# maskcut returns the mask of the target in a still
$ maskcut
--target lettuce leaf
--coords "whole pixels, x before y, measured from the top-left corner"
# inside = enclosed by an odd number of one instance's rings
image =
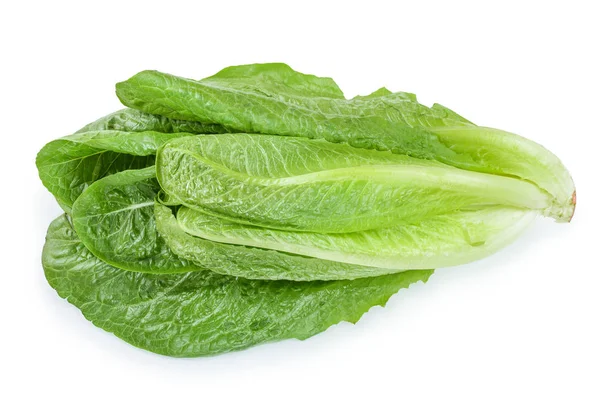
[[[162,188],[173,202],[177,200],[185,206],[241,223],[279,229],[328,233],[346,233],[393,226],[422,219],[472,206],[501,205],[531,209],[542,213],[552,204],[550,196],[535,185],[518,179],[463,170],[434,161],[416,159],[402,155],[386,152],[354,148],[346,144],[334,144],[322,140],[264,135],[240,134],[204,135],[171,140],[158,150],[157,157],[157,177]]]
[[[165,235],[173,251],[184,257],[200,253],[203,242],[216,242],[236,245],[231,247],[268,249],[318,259],[347,263],[339,276],[332,276],[331,271],[323,270],[321,265],[298,265],[295,272],[304,274],[305,279],[343,279],[357,272],[362,265],[379,269],[379,274],[396,271],[418,269],[429,269],[464,264],[488,256],[515,240],[534,219],[537,213],[529,210],[499,206],[488,206],[438,215],[414,223],[398,225],[391,227],[339,234],[330,234],[314,232],[300,232],[271,229],[236,223],[184,207],[180,208],[177,214],[177,221],[183,232],[205,240],[190,239],[185,241],[191,245],[192,240],[197,240],[196,245],[184,253],[180,253],[180,246],[172,245],[169,235]],[[251,264],[246,257],[239,257],[240,263],[246,265]]]
[[[154,168],[150,167],[145,169],[125,171],[106,177],[92,184],[76,201],[73,208],[73,224],[81,240],[94,255],[113,266],[132,271],[167,274],[203,270],[251,279],[300,281],[350,279],[390,274],[405,270],[426,269],[462,264],[488,256],[510,243],[525,229],[537,214],[533,211],[508,207],[484,207],[443,214],[411,224],[343,234],[332,234],[276,230],[235,223],[186,208],[180,208],[176,219],[171,209],[154,201],[160,188],[155,178]]]
[[[477,126],[442,105],[427,107],[419,103],[414,95],[406,93],[393,93],[383,88],[370,95],[347,100],[332,80],[299,73],[284,64],[255,64],[227,68],[213,76],[200,81],[182,78],[155,71],[144,71],[117,85],[117,94],[123,104],[136,109],[178,119],[221,125],[241,132],[323,139],[333,143],[344,142],[359,148],[387,150],[417,158],[436,160],[461,169],[517,178],[534,184],[548,193],[552,204],[544,213],[558,221],[569,221],[573,214],[575,205],[575,188],[569,173],[557,157],[540,145],[514,134]]]
[[[306,339],[342,321],[357,322],[363,314],[376,305],[384,306],[388,299],[399,290],[419,281],[426,282],[433,271],[410,271],[381,277],[323,282],[254,281],[220,275],[205,271],[180,274],[164,274],[160,275],[131,272],[112,267],[94,256],[79,239],[66,216],[61,216],[51,223],[47,235],[42,258],[46,279],[59,295],[80,309],[85,317],[97,326],[138,347],[160,354],[179,357],[188,357],[212,355],[241,349],[258,344],[293,338]]]

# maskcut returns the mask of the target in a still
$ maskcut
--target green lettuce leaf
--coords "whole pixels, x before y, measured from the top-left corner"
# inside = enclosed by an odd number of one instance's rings
[[[523,209],[494,206],[437,215],[411,224],[398,225],[393,227],[341,234],[331,234],[278,230],[240,224],[183,207],[177,212],[177,223],[184,232],[208,241],[238,245],[230,247],[271,249],[282,252],[344,263],[345,269],[338,277],[316,264],[297,265],[294,272],[299,275],[302,271],[306,279],[340,279],[360,266],[369,266],[380,270],[380,275],[389,271],[436,268],[464,264],[492,254],[517,238],[534,219],[537,213]],[[170,246],[179,255],[178,246]],[[247,258],[240,257],[241,263],[246,263]]]
[[[406,93],[392,93],[345,100],[334,83],[326,78],[308,78],[283,64],[266,64],[259,71],[255,65],[233,67],[236,77],[220,73],[201,81],[190,80],[154,71],[143,71],[126,81],[117,84],[117,95],[125,106],[177,119],[219,124],[240,132],[320,138],[333,142],[347,142],[356,147],[383,149],[422,158],[450,158],[457,156],[439,141],[436,136],[425,129],[432,126],[443,126],[470,125],[463,119],[455,119],[453,114],[442,108],[428,108],[418,103],[414,95]],[[288,84],[290,75],[294,77],[294,85]],[[261,79],[267,74],[270,79]]]
[[[59,295],[80,309],[85,317],[99,327],[114,334],[132,345],[160,354],[181,357],[203,356],[238,350],[262,343],[294,338],[306,339],[342,321],[357,322],[363,314],[376,305],[383,306],[393,294],[415,282],[427,280],[433,271],[410,271],[381,277],[342,281],[317,282],[255,281],[224,276],[205,271],[182,274],[152,275],[121,270],[104,263],[87,250],[71,226],[66,216],[61,216],[50,224],[42,257],[46,279]]]
[[[123,104],[133,108],[173,118],[222,125],[241,132],[325,139],[330,142],[345,142],[354,147],[383,150],[424,159],[433,159],[462,169],[518,178],[537,185],[552,197],[552,205],[545,214],[559,221],[568,221],[572,216],[575,204],[574,184],[564,165],[550,152],[543,147],[516,135],[474,125],[454,112],[440,105],[429,107],[419,104],[415,96],[407,93],[393,93],[383,88],[368,96],[359,96],[350,100],[345,100],[332,80],[300,74],[284,64],[257,64],[229,68],[200,82],[154,71],[144,71],[117,85],[117,94]]]
[[[223,133],[233,131],[218,125],[175,120],[130,109],[123,109],[99,119],[87,125],[76,133],[53,141],[45,145],[37,155],[36,162],[40,178],[45,187],[52,193],[65,211],[70,212],[73,203],[90,184],[103,177],[128,169],[139,169],[154,165],[155,155],[157,148],[170,139],[194,133]]]
[[[400,268],[382,268],[351,264],[256,247],[228,244],[193,236],[185,232],[178,223],[170,208],[160,204],[156,204],[154,213],[157,230],[170,249],[181,258],[190,261],[197,266],[201,266],[216,273],[241,277],[249,279],[306,281],[319,280],[353,279],[390,274],[404,270]]]
[[[104,178],[91,185],[77,200],[73,208],[73,224],[82,241],[95,256],[113,266],[132,271],[155,273],[178,273],[207,269],[217,273],[242,277],[250,279],[299,281],[349,279],[389,274],[410,269],[429,269],[466,263],[492,254],[511,242],[534,218],[536,212],[504,207],[487,207],[441,215],[412,224],[346,234],[328,234],[282,231],[237,224],[185,208],[181,209],[176,220],[170,208],[154,201],[160,188],[156,182],[153,167],[144,169],[124,171]]]
[[[462,170],[429,160],[422,160],[388,152],[360,149],[344,144],[334,144],[322,140],[264,135],[238,134],[203,135],[171,140],[157,152],[157,177],[163,190],[168,194],[171,202],[176,200],[189,207],[241,223],[280,229],[329,233],[342,233],[389,227],[472,206],[487,205],[502,205],[526,208],[543,212],[551,205],[551,198],[533,184],[517,179]]]
[[[103,178],[90,185],[74,203],[72,211],[73,225],[85,246],[98,258],[112,265],[126,270],[156,273],[173,273],[197,270],[203,267],[185,259],[180,258],[173,253],[157,231],[154,215],[154,200],[160,188],[156,180],[154,166],[142,169],[123,171]]]
[[[288,96],[339,99],[344,99],[343,93],[333,79],[320,77],[312,75],[299,73],[283,63],[266,63],[264,64],[255,64],[227,67],[210,77],[203,79],[202,83],[218,86],[226,81],[226,86],[249,92],[258,95],[268,95],[268,93],[281,93]]]
[[[165,133],[170,133],[185,132],[198,134],[219,133],[230,133],[234,131],[217,124],[207,124],[199,122],[178,120],[169,119],[163,116],[146,113],[138,110],[126,108],[107,115],[87,125],[78,131],[77,133],[92,131],[102,131],[109,130],[133,132],[153,131]]]
[[[537,143],[514,134],[496,129],[481,127],[466,127],[457,127],[432,128],[441,141],[460,154],[470,154],[474,164],[469,169],[486,173],[507,176],[534,183],[542,190],[548,193],[552,203],[550,207],[545,210],[544,215],[555,218],[558,222],[568,222],[573,216],[576,201],[574,183],[568,171],[558,157]]]
[[[186,133],[137,132],[115,131],[89,131],[71,135],[51,142],[45,145],[37,155],[36,162],[40,178],[45,187],[50,191],[65,210],[69,212],[74,202],[89,185],[101,178],[124,170],[144,168],[155,164],[155,154],[158,148],[172,138],[190,135]]]
[[[218,273],[255,279],[276,280],[350,279],[387,274],[398,271],[347,264],[262,249],[223,244],[192,237],[181,230],[169,208],[154,202],[160,188],[155,178],[154,167],[144,169],[123,171],[104,178],[94,183],[78,198],[73,207],[73,224],[81,240],[94,255],[113,266],[126,270],[153,273],[177,273],[208,269]]]

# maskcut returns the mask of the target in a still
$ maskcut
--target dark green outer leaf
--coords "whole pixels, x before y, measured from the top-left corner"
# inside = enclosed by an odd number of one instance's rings
[[[45,187],[52,193],[65,211],[70,212],[73,203],[90,184],[101,178],[123,170],[144,168],[153,165],[157,148],[167,140],[192,133],[224,133],[233,131],[218,125],[175,120],[130,109],[123,109],[99,119],[87,125],[75,134],[55,140],[45,145],[38,154],[36,160],[40,178]]]
[[[90,184],[101,178],[123,170],[143,168],[154,165],[155,159],[154,155],[139,156],[103,150],[80,143],[71,142],[67,140],[60,139],[48,143],[38,154],[36,160],[39,176],[43,184],[55,197],[65,211],[70,212],[73,203]]]
[[[140,348],[165,355],[181,357],[205,356],[242,349],[257,344],[291,338],[304,339],[316,334],[341,321],[355,322],[372,306],[385,304],[391,295],[415,282],[426,281],[433,271],[409,271],[387,276],[346,281],[317,282],[253,281],[219,275],[208,272],[197,272],[182,274],[155,275],[130,272],[111,267],[93,256],[78,239],[66,216],[61,216],[50,225],[43,254],[43,264],[47,280],[59,295],[81,309],[85,317],[101,328]]]
[[[37,155],[36,162],[40,178],[46,187],[68,211],[80,194],[92,183],[101,178],[124,170],[144,168],[154,164],[156,150],[170,139],[187,135],[187,133],[164,133],[151,131],[137,132],[115,131],[89,131],[68,136],[51,142],[44,146]]]
[[[154,200],[160,188],[156,180],[154,166],[143,169],[123,171],[103,178],[92,184],[74,203],[72,212],[73,224],[79,236],[87,248],[96,256],[109,264],[126,270],[159,273],[185,272],[202,269],[202,266],[176,256],[157,232],[154,214]]]
[[[321,85],[330,88],[329,80],[308,82],[303,90],[301,86],[304,75],[294,71],[282,64],[268,64],[269,78],[266,84],[253,65],[235,67],[237,75],[243,75],[248,70],[250,75],[244,79],[219,74],[201,81],[196,81],[154,71],[143,71],[124,82],[117,84],[117,94],[123,104],[136,109],[178,119],[220,124],[240,132],[321,138],[331,142],[346,142],[356,147],[387,150],[420,158],[469,162],[469,156],[459,156],[439,141],[436,135],[427,130],[433,126],[470,126],[464,118],[456,118],[455,114],[442,107],[428,108],[418,103],[414,95],[403,93],[385,93],[348,100],[340,97],[325,97],[315,93],[314,86]],[[285,74],[296,74],[297,85],[289,86],[284,84],[274,85],[279,69],[283,69]]]

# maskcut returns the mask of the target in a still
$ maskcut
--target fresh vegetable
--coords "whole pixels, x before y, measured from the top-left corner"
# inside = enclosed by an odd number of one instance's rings
[[[492,204],[520,207],[545,212],[551,205],[551,198],[536,186],[527,182],[507,177],[472,172],[450,167],[435,161],[415,159],[407,156],[380,151],[357,149],[345,144],[335,144],[319,140],[261,135],[234,134],[230,135],[197,136],[170,141],[158,151],[156,171],[161,186],[171,200],[178,199],[182,205],[239,222],[278,229],[333,233],[355,232],[420,220],[466,207]]]
[[[183,257],[191,257],[195,254],[202,254],[202,244],[215,242],[234,244],[243,249],[250,247],[277,250],[277,254],[296,254],[309,257],[313,260],[328,260],[352,264],[344,266],[344,270],[337,272],[324,271],[320,265],[305,271],[299,265],[294,272],[306,274],[304,279],[341,279],[353,273],[363,277],[375,271],[379,274],[410,269],[426,269],[463,264],[486,256],[505,246],[517,237],[535,218],[536,212],[510,207],[489,206],[442,214],[414,223],[400,224],[392,227],[340,234],[288,231],[264,228],[236,223],[183,207],[178,210],[177,221],[184,232],[202,239],[187,239],[191,248],[183,251],[176,244],[170,247]],[[374,267],[365,273],[359,266]],[[167,242],[171,243],[170,234],[166,233]],[[300,279],[285,275],[284,279]],[[190,241],[196,240],[195,247]],[[226,271],[232,275],[236,273]]]
[[[135,132],[152,131],[166,133],[178,133],[183,132],[200,134],[217,133],[230,133],[235,131],[216,124],[207,124],[193,121],[175,120],[158,115],[147,113],[133,109],[126,108],[107,115],[87,125],[78,131],[77,133],[93,131],[102,131],[111,130],[131,132]]]
[[[42,258],[46,278],[59,295],[81,309],[84,316],[96,325],[114,334],[133,345],[162,354],[181,357],[203,356],[241,349],[261,343],[290,338],[305,339],[342,321],[357,322],[372,306],[385,304],[391,295],[415,282],[426,281],[433,271],[411,271],[380,277],[353,280],[302,282],[244,280],[204,271],[179,274],[156,275],[131,272],[110,266],[92,255],[77,237],[66,216],[61,216],[50,225]]]
[[[164,239],[157,233],[154,212],[154,199],[158,193],[159,187],[156,181],[154,167],[144,169],[123,171],[99,180],[93,184],[78,198],[73,207],[72,214],[73,224],[81,240],[90,251],[97,257],[113,266],[132,271],[163,273],[185,272],[202,268],[186,260],[178,258],[167,245]]]
[[[36,159],[36,163],[42,183],[55,197],[63,209],[68,212],[76,199],[90,184],[103,177],[123,170],[144,168],[153,165],[157,149],[169,139],[193,133],[223,133],[231,131],[217,125],[194,122],[171,120],[165,117],[153,115],[130,109],[124,109],[108,115],[87,125],[74,134],[52,141],[42,148]]]
[[[335,143],[344,142],[359,148],[386,150],[416,158],[436,160],[462,169],[512,177],[533,183],[549,193],[553,204],[543,213],[560,221],[567,221],[572,217],[574,209],[574,185],[568,172],[557,157],[540,145],[517,135],[494,129],[476,126],[452,111],[438,105],[428,108],[418,103],[414,95],[405,93],[392,93],[383,88],[369,96],[346,100],[331,80],[299,74],[282,64],[268,64],[259,67],[251,66],[231,67],[207,79],[196,81],[154,71],[144,71],[117,85],[117,94],[124,105],[147,112],[185,120],[219,124],[240,132],[319,138]]]
[[[94,324],[139,347],[162,354],[187,357],[216,354],[285,338],[304,339],[342,321],[356,322],[372,305],[383,305],[391,295],[415,282],[426,281],[436,268],[462,264],[486,257],[509,244],[541,214],[562,222],[571,220],[575,206],[575,188],[568,172],[558,158],[538,144],[514,134],[476,125],[442,105],[422,106],[411,93],[392,93],[385,88],[347,100],[333,80],[299,73],[283,64],[258,64],[227,68],[208,78],[196,81],[147,70],[117,85],[117,95],[128,108],[98,119],[74,134],[46,144],[36,159],[41,180],[67,213],[50,224],[41,261],[49,284],[84,313]]]
[[[409,269],[424,269],[461,264],[484,257],[515,239],[522,230],[526,228],[535,216],[535,212],[509,207],[486,207],[439,215],[415,224],[404,224],[389,228],[334,235],[265,229],[254,226],[234,223],[186,208],[180,208],[176,219],[171,209],[154,201],[160,188],[154,176],[154,167],[125,171],[104,178],[91,185],[76,201],[72,212],[73,224],[85,246],[96,256],[109,264],[126,270],[153,273],[177,273],[207,269],[218,273],[254,279],[273,280],[281,279],[302,281],[313,280],[350,279],[394,273]]]

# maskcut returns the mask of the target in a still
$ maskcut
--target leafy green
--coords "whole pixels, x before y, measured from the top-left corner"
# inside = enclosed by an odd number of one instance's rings
[[[462,154],[470,154],[477,166],[470,168],[473,170],[500,175],[515,177],[535,184],[550,195],[552,199],[552,205],[543,213],[561,222],[569,221],[573,215],[575,206],[575,189],[573,181],[568,171],[556,156],[540,145],[532,141],[514,134],[496,129],[481,127],[458,127],[450,128],[432,128],[442,142],[447,144],[455,151]]]
[[[190,121],[176,120],[171,119],[161,116],[147,113],[132,109],[122,109],[101,118],[87,125],[76,133],[92,131],[100,131],[111,130],[133,132],[153,131],[165,133],[172,133],[185,132],[198,134],[213,133],[230,133],[233,131],[220,125]]]
[[[78,133],[55,140],[45,145],[37,155],[36,162],[40,178],[45,187],[50,191],[65,210],[70,212],[73,203],[90,184],[101,178],[123,170],[144,168],[154,164],[156,151],[158,147],[174,137],[180,137],[188,133],[165,133],[150,131],[86,131]]]
[[[184,272],[201,269],[201,266],[176,256],[157,232],[154,214],[154,200],[160,188],[156,182],[154,166],[142,169],[123,171],[103,178],[90,185],[74,203],[72,211],[73,225],[85,246],[98,258],[112,265],[126,270],[159,273],[167,273]]]
[[[211,355],[245,348],[262,343],[292,338],[306,339],[342,321],[355,322],[373,306],[385,304],[391,295],[415,282],[427,280],[433,271],[410,271],[381,277],[342,281],[318,282],[254,281],[203,272],[180,274],[154,275],[125,271],[111,266],[94,257],[77,237],[66,216],[61,216],[50,225],[42,258],[46,278],[59,295],[81,309],[85,317],[99,327],[138,347],[169,356],[186,357]]]
[[[49,284],[96,325],[137,346],[161,354],[183,357],[211,355],[287,338],[305,339],[341,321],[355,322],[373,305],[384,305],[391,295],[415,282],[427,280],[435,268],[466,263],[489,255],[510,243],[540,214],[562,221],[571,220],[575,205],[575,189],[569,173],[557,157],[538,144],[511,133],[478,126],[443,105],[423,106],[413,94],[379,89],[368,95],[346,99],[333,79],[302,74],[283,64],[257,64],[229,67],[200,82],[146,70],[117,85],[117,95],[128,107],[88,124],[78,132],[46,144],[35,159],[41,180],[67,213],[50,224],[41,261]]]
[[[569,221],[574,211],[574,185],[568,172],[556,157],[543,147],[519,136],[487,128],[477,127],[451,110],[439,105],[429,108],[419,104],[414,94],[394,93],[382,88],[371,95],[346,100],[332,80],[299,74],[283,63],[232,67],[200,82],[154,71],[144,71],[117,85],[117,94],[123,104],[133,108],[173,118],[219,124],[241,132],[325,139],[330,142],[345,142],[354,147],[385,150],[424,159],[433,159],[462,169],[519,178],[537,185],[552,197],[552,206],[545,212],[559,221]]]
[[[73,224],[84,245],[98,258],[112,265],[126,270],[153,273],[176,273],[207,269],[219,273],[255,279],[275,280],[280,279],[299,280],[330,279],[349,279],[393,273],[399,270],[374,268],[301,256],[263,249],[223,244],[192,237],[181,230],[169,208],[153,202],[159,190],[153,167],[143,169],[124,171],[101,179],[93,184],[78,198],[73,207]]]
[[[343,93],[333,79],[320,77],[312,75],[299,73],[283,63],[266,63],[264,64],[255,64],[227,67],[210,77],[203,79],[203,83],[218,87],[225,81],[227,86],[261,95],[267,95],[272,92],[282,93],[286,95],[303,97],[344,99]]]
[[[402,224],[393,227],[341,234],[329,234],[310,232],[297,232],[264,228],[232,222],[184,207],[177,213],[177,221],[185,233],[202,238],[209,243],[216,242],[267,249],[321,259],[347,263],[337,276],[330,276],[331,272],[307,264],[308,269],[302,272],[299,264],[296,269],[296,274],[304,273],[306,280],[350,278],[348,273],[359,265],[375,267],[382,273],[392,271],[435,268],[463,264],[485,257],[499,250],[516,238],[533,220],[538,213],[522,209],[496,206],[473,209],[438,215],[412,224]],[[177,248],[171,244],[173,251],[178,252]],[[247,258],[241,257],[243,263]]]
[[[184,208],[179,212],[177,221],[169,208],[153,202],[160,188],[154,177],[154,168],[120,172],[95,182],[78,198],[73,208],[73,225],[87,248],[100,259],[112,265],[126,270],[157,273],[170,273],[209,269],[218,273],[254,279],[318,280],[349,279],[387,274],[409,269],[424,269],[465,263],[487,256],[509,243],[529,224],[536,213],[518,209],[494,207],[445,214],[410,225],[401,225],[390,228],[344,234],[303,233],[272,230],[233,223]]]
[[[232,131],[219,125],[185,121],[179,121],[130,109],[124,109],[101,118],[87,125],[75,134],[52,141],[42,148],[36,160],[40,178],[46,187],[54,196],[65,211],[70,212],[73,203],[89,184],[103,177],[123,170],[144,168],[153,165],[157,148],[171,138],[179,137],[195,133],[223,133]]]
[[[124,105],[139,110],[178,119],[219,124],[240,132],[320,138],[333,142],[347,142],[356,147],[388,150],[421,158],[451,158],[457,156],[439,141],[436,136],[424,129],[431,126],[461,126],[470,124],[442,107],[428,108],[418,103],[414,94],[376,91],[375,95],[346,100],[332,80],[325,78],[318,78],[297,73],[285,64],[266,64],[261,66],[253,65],[232,67],[200,82],[153,71],[143,71],[126,81],[117,84],[117,95]]]
[[[417,221],[435,215],[458,210],[468,206],[494,204],[521,207],[543,211],[551,205],[551,199],[535,185],[516,179],[462,170],[433,161],[415,159],[402,155],[355,148],[348,145],[300,138],[244,134],[204,135],[171,140],[157,152],[157,177],[162,188],[172,200],[177,200],[183,205],[238,222],[279,229],[334,233],[352,232],[392,226],[409,221]]]
[[[402,268],[390,268],[386,269],[352,264],[256,247],[228,244],[189,235],[181,228],[171,210],[165,206],[157,204],[154,211],[158,231],[171,250],[180,257],[212,271],[221,274],[243,277],[249,279],[306,281],[317,280],[352,279],[389,274],[402,271]]]

